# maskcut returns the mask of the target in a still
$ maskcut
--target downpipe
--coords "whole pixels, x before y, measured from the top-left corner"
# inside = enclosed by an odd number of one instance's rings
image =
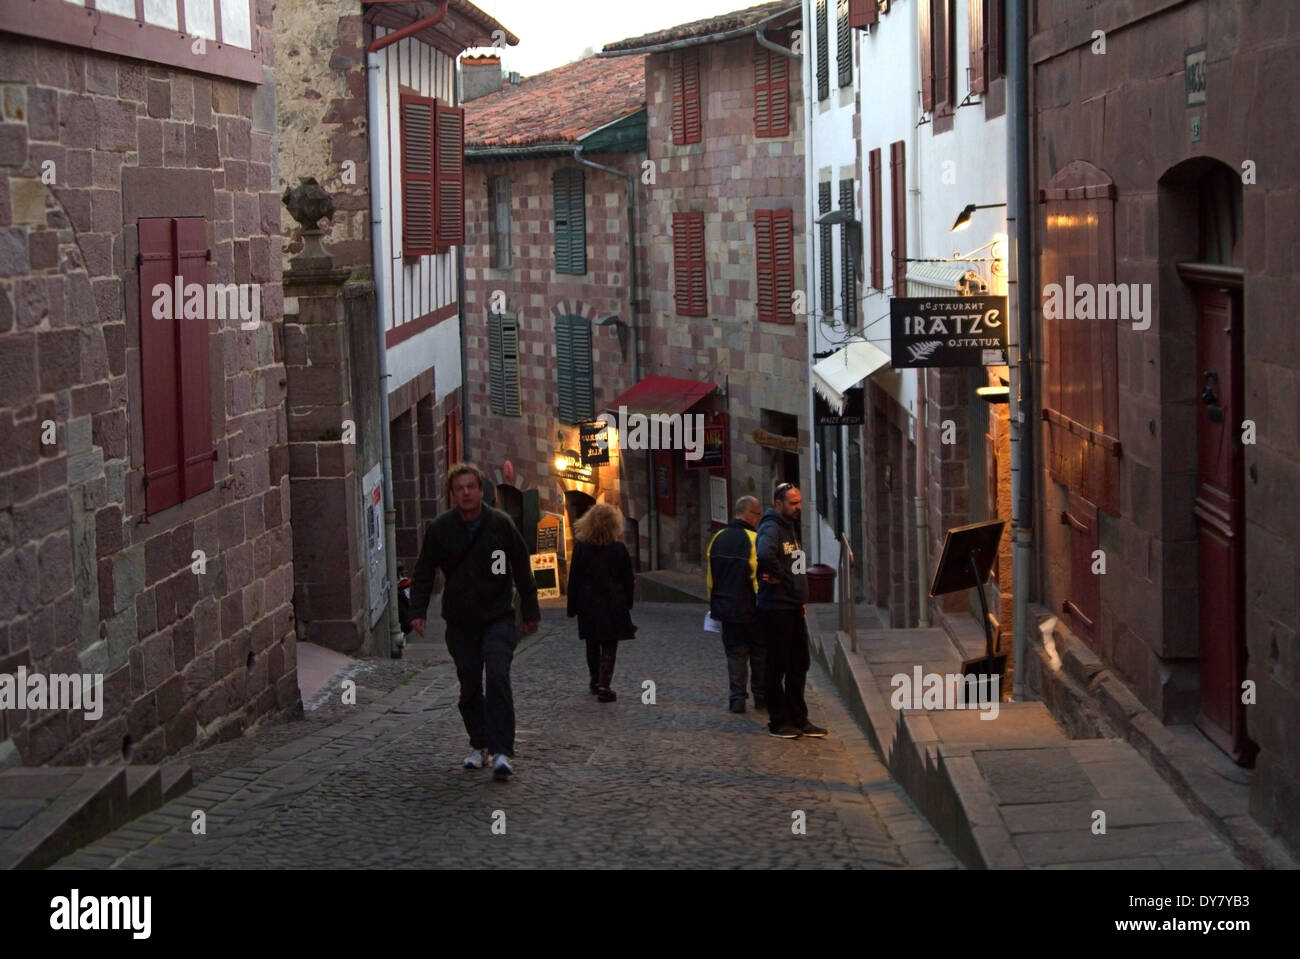
[[[629,285],[629,337],[631,344],[633,367],[633,383],[639,383],[641,378],[640,359],[640,327],[637,302],[638,271],[637,266],[635,214],[635,176],[619,169],[592,161],[583,156],[583,145],[579,144],[574,147],[573,157],[580,165],[626,179],[627,185],[627,212],[629,255],[628,279]],[[659,564],[659,515],[655,506],[656,502],[654,480],[653,455],[646,451],[647,515],[650,520],[649,528],[650,548],[649,566],[651,570],[657,569]],[[622,447],[623,437],[620,437],[620,461],[623,453]]]
[[[1008,155],[1011,162],[1008,194],[1009,312],[1017,321],[1009,325],[1010,423],[1011,480],[1013,508],[1013,630],[1014,666],[1013,699],[1020,702],[1026,697],[1025,664],[1029,628],[1028,603],[1033,555],[1033,409],[1031,370],[1032,354],[1031,298],[1026,295],[1033,271],[1030,222],[1027,63],[1028,50],[1026,0],[1008,0],[1007,21],[1009,39],[1007,109]]]
[[[392,466],[388,385],[387,351],[384,319],[389,308],[383,278],[387,276],[381,245],[375,231],[382,228],[385,221],[380,191],[371,189],[372,264],[375,280],[377,350],[381,447],[381,466],[384,503],[384,544],[388,593],[387,614],[387,643],[380,641],[376,652],[382,656],[400,657],[405,644],[400,625],[399,608],[400,603],[396,551],[396,512],[392,481]],[[367,52],[367,88],[370,106],[379,103],[378,88],[378,71],[371,52]],[[370,173],[380,169],[379,137],[370,137]]]

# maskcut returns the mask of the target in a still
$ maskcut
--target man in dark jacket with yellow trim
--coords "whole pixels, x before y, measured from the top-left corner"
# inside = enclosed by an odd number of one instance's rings
[[[756,526],[761,513],[760,503],[754,496],[742,496],[735,504],[734,517],[725,529],[719,531],[710,542],[706,555],[706,578],[711,616],[722,624],[722,640],[728,663],[729,683],[729,708],[732,713],[744,713],[746,709],[747,665],[752,667],[752,687],[756,709],[765,710],[765,650],[758,627],[755,597],[758,587],[756,541]]]
[[[518,639],[513,610],[514,588],[520,592],[524,633],[534,632],[541,617],[528,549],[508,514],[483,505],[484,474],[476,467],[462,462],[449,469],[448,488],[455,506],[428,523],[412,583],[410,602],[411,626],[422,635],[436,571],[441,568],[446,578],[441,612],[446,624],[446,643],[456,665],[460,688],[459,708],[473,747],[463,766],[479,770],[491,759],[494,777],[502,780],[511,776],[515,725],[510,669]],[[486,670],[486,696],[482,682]]]

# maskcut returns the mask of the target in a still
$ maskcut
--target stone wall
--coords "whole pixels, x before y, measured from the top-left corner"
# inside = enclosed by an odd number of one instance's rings
[[[298,184],[298,177],[313,176],[333,198],[336,211],[331,221],[321,221],[326,233],[322,244],[337,266],[351,266],[359,277],[371,276],[369,181],[364,25],[358,0],[315,0],[311,3],[290,3],[277,5],[275,29],[281,54],[277,69],[279,189]],[[281,212],[281,227],[288,240],[284,246],[284,264],[302,249],[301,229],[286,210]]]
[[[563,514],[565,490],[578,489],[617,505],[631,491],[618,478],[617,462],[597,470],[596,484],[580,484],[556,477],[553,464],[557,448],[576,448],[576,427],[559,422],[555,324],[557,315],[582,315],[592,321],[592,362],[596,413],[633,384],[633,339],[629,330],[626,358],[615,327],[597,325],[610,315],[629,325],[633,320],[629,292],[627,180],[608,173],[585,167],[587,271],[583,276],[555,273],[553,175],[556,169],[579,167],[570,157],[470,163],[466,179],[467,244],[464,248],[466,271],[466,347],[470,440],[466,455],[493,476],[508,457],[514,464],[521,488],[538,488],[541,510]],[[503,293],[507,312],[519,321],[520,417],[501,416],[491,412],[487,320],[495,290]],[[513,264],[508,268],[492,268],[489,242],[491,179],[502,174],[511,178]],[[636,176],[638,206],[646,188],[639,183],[644,153],[596,154],[588,159]],[[641,285],[645,282],[646,221],[643,207],[636,212]],[[642,515],[645,499],[633,497],[630,516]],[[646,323],[643,304],[638,322]]]
[[[1093,163],[1114,181],[1116,281],[1151,284],[1155,307],[1149,330],[1120,323],[1118,337],[1119,514],[1102,514],[1100,532],[1109,567],[1102,581],[1098,651],[1164,722],[1186,722],[1196,714],[1199,696],[1196,529],[1191,510],[1197,489],[1196,418],[1201,382],[1196,363],[1196,305],[1174,263],[1206,257],[1194,241],[1206,221],[1197,217],[1193,172],[1219,168],[1242,196],[1237,249],[1232,261],[1243,269],[1244,419],[1255,423],[1257,442],[1242,447],[1244,473],[1245,631],[1249,661],[1245,677],[1257,685],[1257,703],[1246,708],[1248,734],[1259,746],[1250,811],[1266,825],[1300,847],[1300,612],[1300,513],[1292,505],[1300,480],[1300,341],[1295,320],[1300,174],[1293,155],[1298,126],[1294,110],[1266,114],[1243,106],[1300,86],[1300,6],[1278,0],[1242,5],[1192,0],[1137,20],[1124,3],[1055,0],[1040,32],[1030,40],[1037,51],[1031,87],[1036,150],[1032,165],[1038,186],[1074,159]],[[1184,67],[1186,52],[1203,43],[1206,49],[1205,103],[1188,106]],[[1044,604],[1057,609],[1069,586],[1066,571],[1053,563],[1047,566]],[[1044,475],[1046,535],[1061,534],[1050,522],[1064,489]],[[1098,25],[1106,28],[1106,55],[1092,55],[1076,41]]]
[[[784,138],[756,138],[754,115],[754,53],[757,42],[751,37],[701,47],[702,142],[678,146],[672,140],[672,53],[652,54],[647,60],[648,146],[656,181],[648,187],[647,226],[651,236],[649,285],[651,340],[643,373],[714,382],[727,393],[726,407],[730,415],[730,500],[751,493],[767,503],[781,454],[753,442],[753,430],[764,427],[764,411],[798,417],[799,483],[809,489],[815,478],[810,454],[811,441],[806,317],[797,316],[792,326],[758,321],[754,213],[759,210],[793,210],[794,231],[794,288],[807,291],[803,239],[805,228],[803,104],[799,71],[793,60],[790,75],[791,132]],[[674,299],[672,222],[673,212],[704,211],[708,317],[678,317]],[[705,506],[699,530],[669,523],[662,527],[661,554],[701,556],[708,532],[707,479],[700,478],[698,494]]]
[[[254,86],[60,45],[0,37],[0,384],[0,672],[102,673],[105,699],[103,717],[92,723],[79,711],[0,711],[0,762],[74,764],[132,757],[149,763],[192,744],[233,736],[270,714],[299,706],[291,604],[292,579],[283,370],[278,334],[281,313],[280,216],[272,153],[274,102],[269,4],[262,4],[256,24],[268,82]],[[202,216],[207,220],[208,281],[259,284],[262,320],[251,332],[239,329],[239,319],[209,321],[215,488],[151,516],[144,509],[142,408],[153,399],[141,376],[136,221],[159,216]],[[201,574],[191,570],[196,549],[207,555]],[[46,421],[54,424],[55,442],[41,443]]]

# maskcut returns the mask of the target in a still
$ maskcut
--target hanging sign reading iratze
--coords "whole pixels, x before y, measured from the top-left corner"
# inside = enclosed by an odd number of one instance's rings
[[[891,364],[893,368],[989,366],[1007,365],[1008,322],[1006,297],[981,295],[949,298],[891,298]]]

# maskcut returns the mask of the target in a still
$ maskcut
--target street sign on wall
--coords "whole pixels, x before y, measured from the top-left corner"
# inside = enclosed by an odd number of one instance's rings
[[[714,469],[725,468],[728,463],[728,418],[725,412],[712,412],[704,414],[702,445],[697,459],[684,458],[686,469]]]
[[[608,433],[608,426],[605,421],[579,424],[582,465],[586,467],[609,464],[610,460]]]
[[[891,298],[891,364],[894,369],[928,367],[994,366],[1007,364],[1008,323],[1006,297],[981,295],[944,298]]]
[[[842,412],[837,415],[821,394],[814,390],[814,406],[817,426],[861,426],[865,420],[865,403],[864,388],[856,387],[845,391]]]

